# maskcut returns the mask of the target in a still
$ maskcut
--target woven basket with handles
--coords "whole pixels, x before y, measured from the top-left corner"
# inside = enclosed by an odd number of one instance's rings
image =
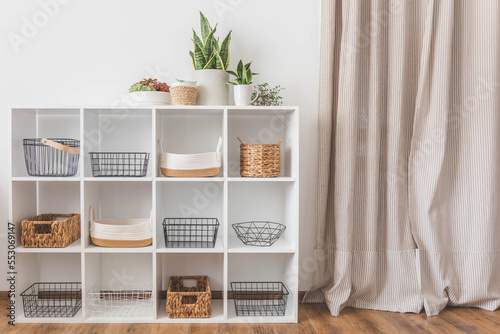
[[[211,296],[211,290],[208,276],[171,276],[169,280],[169,284],[167,292],[166,309],[167,315],[171,318],[210,318],[212,310]],[[184,286],[185,280],[195,280],[195,286],[191,287]]]
[[[49,214],[42,214],[22,221],[21,226],[22,233],[21,240],[23,247],[32,248],[60,248],[65,247],[80,238],[80,214]]]
[[[147,218],[131,219],[95,219],[96,216],[95,209],[92,205],[89,210],[90,224],[90,234],[92,242],[97,246],[106,247],[124,248],[133,247],[144,247],[152,244],[152,226],[151,217]]]
[[[219,138],[217,148],[215,152],[211,152],[195,154],[177,154],[165,152],[163,144],[160,139],[159,142],[161,150],[160,157],[160,171],[164,176],[175,177],[208,177],[217,176],[220,172],[222,159],[220,151],[222,146],[222,138]]]
[[[280,145],[283,139],[282,137],[277,144],[246,144],[238,137],[241,144],[240,147],[240,175],[243,177],[279,177],[280,173]]]

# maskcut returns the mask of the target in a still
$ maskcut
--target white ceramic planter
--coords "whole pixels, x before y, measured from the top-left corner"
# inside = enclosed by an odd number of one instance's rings
[[[234,95],[235,105],[238,106],[249,106],[252,102],[258,98],[258,94],[253,101],[252,99],[251,99],[253,91],[253,85],[249,84],[250,85],[234,85]]]
[[[135,105],[167,105],[171,103],[171,98],[169,92],[154,91],[141,91],[137,92],[128,93],[130,94],[131,103]]]
[[[228,105],[229,90],[226,83],[229,79],[229,74],[222,70],[212,69],[206,69],[204,70],[196,70],[193,74],[193,80],[196,81],[198,90],[197,101],[197,105]]]

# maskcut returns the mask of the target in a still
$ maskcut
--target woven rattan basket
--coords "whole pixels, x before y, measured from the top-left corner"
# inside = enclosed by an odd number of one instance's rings
[[[246,144],[238,137],[241,144],[240,147],[240,175],[243,177],[278,177],[280,174],[280,145],[283,139],[282,137],[277,144]]]
[[[32,248],[60,248],[65,247],[80,238],[80,214],[49,214],[42,214],[22,221],[21,225],[22,233],[21,240],[23,247]]]
[[[179,86],[170,87],[170,91],[172,100],[172,105],[196,105],[196,99],[198,90],[197,87],[179,85]]]
[[[210,318],[212,309],[211,300],[211,290],[208,276],[170,276],[169,285],[167,292],[166,311],[170,318]],[[184,286],[185,280],[196,280],[196,286],[190,287]]]

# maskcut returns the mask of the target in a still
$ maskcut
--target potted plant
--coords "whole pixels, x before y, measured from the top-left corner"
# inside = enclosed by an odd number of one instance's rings
[[[172,83],[170,87],[172,102],[173,105],[196,105],[196,99],[198,90],[196,86],[196,82],[192,81],[188,81],[177,79]]]
[[[134,84],[129,88],[129,92],[132,100],[132,103],[137,104],[157,105],[170,104],[170,87],[166,83],[160,82],[156,79],[144,79],[141,81]]]
[[[227,82],[227,84],[234,85],[234,98],[236,106],[248,106],[257,99],[258,95],[253,99],[252,98],[253,87],[252,84],[253,76],[258,74],[251,71],[250,66],[251,66],[251,62],[244,65],[242,60],[240,60],[235,71],[229,70],[226,72],[236,77],[234,82]]]
[[[200,11],[201,39],[193,29],[193,39],[194,51],[189,52],[195,69],[193,77],[197,84],[198,90],[197,104],[202,105],[228,105],[228,88],[226,84],[230,76],[226,73],[229,63],[229,47],[231,36],[230,31],[220,44],[219,39],[215,37],[217,25],[212,29],[206,17]]]
[[[280,93],[284,88],[279,85],[272,88],[268,83],[264,83],[256,86],[256,88],[252,96],[252,106],[278,106],[283,105],[283,99]]]

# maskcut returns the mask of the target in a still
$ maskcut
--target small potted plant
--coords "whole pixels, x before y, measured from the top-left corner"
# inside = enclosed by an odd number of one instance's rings
[[[170,87],[166,83],[160,82],[156,79],[144,79],[141,81],[134,84],[129,88],[129,92],[132,100],[132,103],[140,105],[163,105],[170,104]]]
[[[279,85],[272,88],[268,83],[264,83],[256,86],[252,96],[252,106],[278,106],[283,105],[283,99],[280,93],[284,88]]]
[[[229,46],[231,38],[231,30],[221,42],[215,36],[217,25],[212,29],[206,17],[200,11],[201,39],[193,29],[193,39],[194,51],[189,51],[195,71],[192,78],[197,82],[198,91],[197,104],[202,105],[228,105],[228,88],[225,82],[229,80],[229,75],[225,72],[228,68],[229,62]]]
[[[228,71],[226,72],[236,77],[235,81],[226,83],[228,84],[234,85],[234,98],[236,106],[248,106],[257,99],[258,95],[252,99],[253,86],[252,85],[253,75],[258,75],[258,73],[252,72],[250,68],[251,62],[244,65],[242,60],[240,60],[235,71]]]
[[[188,81],[177,79],[172,83],[170,87],[172,100],[172,105],[196,105],[196,99],[198,91],[195,81]]]

